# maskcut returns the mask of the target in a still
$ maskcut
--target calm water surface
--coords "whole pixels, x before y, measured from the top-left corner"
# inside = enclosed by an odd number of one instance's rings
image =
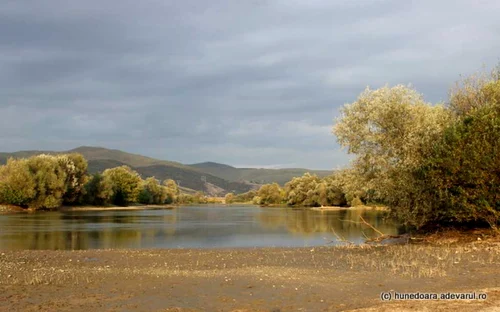
[[[131,248],[210,248],[233,247],[301,247],[339,244],[334,233],[350,241],[360,243],[367,237],[374,236],[373,230],[359,223],[359,215],[386,234],[397,234],[396,225],[384,222],[384,212],[367,210],[344,210],[323,212],[304,209],[276,208],[262,208],[254,206],[191,206],[167,210],[92,211],[82,212],[49,212],[5,214],[0,216],[0,249],[7,250],[36,249],[64,249],[69,250],[84,249]]]

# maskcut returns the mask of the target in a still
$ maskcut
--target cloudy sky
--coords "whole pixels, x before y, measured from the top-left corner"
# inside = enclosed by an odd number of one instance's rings
[[[337,146],[331,127],[343,104],[353,101],[366,86],[376,88],[386,84],[411,83],[431,102],[445,101],[449,87],[463,74],[467,75],[484,67],[490,68],[500,61],[500,1],[453,1],[249,0],[130,1],[126,0],[92,1],[47,0],[43,1],[1,0],[0,13],[0,152],[32,149],[63,150],[85,145],[109,147],[159,158],[191,163],[210,160],[238,166],[336,168],[348,163],[348,155]]]

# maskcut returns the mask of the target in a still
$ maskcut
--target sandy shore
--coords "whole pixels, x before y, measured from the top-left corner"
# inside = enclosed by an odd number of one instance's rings
[[[420,245],[356,247],[225,249],[119,250],[56,251],[3,251],[0,255],[0,311],[241,311],[339,311],[359,309],[363,311],[492,311],[500,305],[500,243],[479,241],[459,245],[427,246]],[[387,291],[408,292],[485,292],[489,299],[480,301],[413,301],[381,302],[380,294]]]
[[[73,206],[70,207],[64,206],[58,209],[61,211],[101,211],[105,210],[109,211],[114,210],[137,210],[160,209],[173,209],[177,206],[169,205],[143,205],[139,206],[126,206],[128,207],[106,206],[99,207],[91,206],[81,206],[83,207]]]
[[[390,210],[386,207],[380,206],[366,206],[362,205],[360,206],[350,207],[330,206],[313,207],[308,209],[319,211],[323,211],[342,210],[375,210],[384,211],[388,211]]]

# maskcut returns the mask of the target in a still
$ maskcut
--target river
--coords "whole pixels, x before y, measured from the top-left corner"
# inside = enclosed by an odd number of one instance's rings
[[[173,209],[137,210],[43,212],[29,213],[16,213],[0,215],[0,250],[65,250],[108,249],[181,248],[274,247],[307,247],[343,244],[336,238],[340,237],[354,243],[361,243],[367,238],[376,235],[373,230],[360,222],[360,216],[385,234],[397,234],[397,227],[390,222],[384,222],[385,212],[376,210],[348,209],[333,211],[316,211],[308,209],[274,208],[263,208],[255,206],[187,206]]]

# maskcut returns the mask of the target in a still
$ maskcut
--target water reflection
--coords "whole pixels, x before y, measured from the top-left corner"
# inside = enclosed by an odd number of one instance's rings
[[[359,210],[345,210],[321,212],[305,209],[242,207],[206,206],[204,207],[183,207],[171,210],[65,212],[46,212],[27,214],[16,214],[0,215],[0,249],[53,249],[75,250],[84,249],[134,248],[199,248],[222,247],[312,246],[323,245],[336,240],[336,235],[357,243],[374,234],[372,229],[360,223],[360,215],[370,223],[386,234],[397,234],[397,229],[393,224],[384,222],[384,213],[379,211]]]

